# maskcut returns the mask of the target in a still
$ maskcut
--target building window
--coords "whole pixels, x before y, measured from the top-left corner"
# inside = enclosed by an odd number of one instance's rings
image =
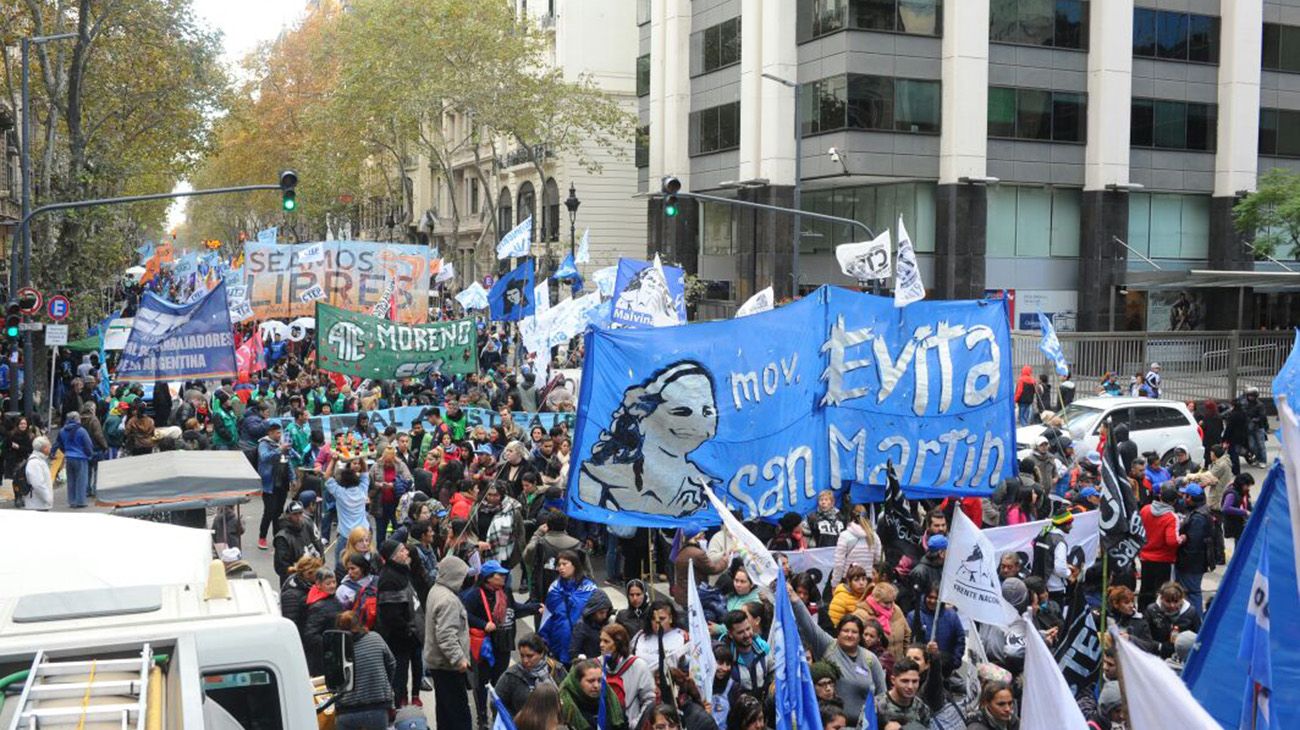
[[[877,233],[888,229],[894,231],[900,216],[904,221],[916,251],[924,253],[934,252],[935,230],[935,198],[936,184],[923,182],[851,187],[805,192],[802,197],[802,210],[858,220]],[[832,254],[836,245],[863,240],[861,230],[830,222],[803,218],[800,251],[804,254]]]
[[[1214,151],[1216,147],[1216,125],[1217,105],[1153,99],[1133,98],[1132,103],[1131,130],[1131,145],[1135,147],[1148,147],[1195,151]]]
[[[739,147],[740,135],[739,128],[740,102],[734,102],[692,113],[690,119],[691,148],[690,155],[705,154],[733,149]]]
[[[1300,111],[1277,109],[1260,109],[1259,154],[1272,156],[1300,158]]]
[[[940,131],[940,82],[853,74],[825,78],[802,86],[802,129],[805,136],[841,129],[854,129],[934,134]]]
[[[512,196],[508,188],[503,187],[499,194],[498,201],[497,232],[498,238],[503,236],[514,227],[515,223],[513,219]]]
[[[1144,8],[1134,8],[1133,56],[1176,61],[1208,63],[1217,63],[1219,59],[1219,17]]]
[[[516,216],[516,223],[521,223],[529,217],[533,217],[533,240],[540,240],[537,234],[541,229],[540,222],[535,218],[536,198],[535,189],[531,182],[526,181],[520,185],[518,194]]]
[[[543,193],[543,218],[542,227],[544,240],[551,241],[558,241],[560,228],[560,200],[558,186],[554,178],[548,178],[544,184]]]
[[[741,18],[736,17],[701,31],[703,50],[703,61],[700,73],[706,73],[739,63],[741,52]]]
[[[732,206],[719,203],[702,202],[700,207],[701,223],[700,229],[701,241],[700,254],[710,256],[729,256],[735,254],[735,224]]]
[[[1084,0],[990,0],[990,40],[999,43],[1020,44],[1084,50],[1088,48],[1088,3]]]
[[[1266,70],[1300,72],[1300,26],[1294,26],[1266,23],[1263,26],[1262,51],[1262,68]]]
[[[650,22],[651,8],[651,0],[636,0],[637,22],[638,26],[646,24]]]
[[[1086,142],[1086,95],[1079,93],[998,87],[990,87],[988,109],[988,137],[1067,142]]]
[[[646,125],[638,128],[636,136],[635,149],[635,166],[638,168],[644,168],[649,167],[649,141],[650,126]]]
[[[472,177],[469,181],[469,207],[471,215],[479,213],[479,197],[478,180]]]
[[[942,31],[942,0],[799,0],[797,27],[798,42],[803,42],[845,29],[893,32],[919,35],[940,36]]]
[[[1000,185],[988,188],[987,219],[987,256],[1011,258],[1016,257],[1075,257],[1079,254],[1081,193],[1079,189]]]
[[[1129,193],[1129,239],[1125,242],[1134,249],[1151,258],[1202,260],[1208,257],[1210,218],[1210,197],[1205,195]]]
[[[643,97],[649,95],[650,91],[650,77],[651,73],[650,62],[650,55],[646,54],[637,58],[636,92],[638,97]]]

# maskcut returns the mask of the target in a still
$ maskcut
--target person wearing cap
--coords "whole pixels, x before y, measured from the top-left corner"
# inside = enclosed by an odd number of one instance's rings
[[[937,586],[942,579],[944,563],[948,546],[948,540],[945,534],[935,534],[930,536],[926,542],[926,550],[925,554],[919,563],[912,571],[909,577],[913,597],[924,597],[932,586]]]
[[[302,557],[322,557],[324,548],[312,525],[306,517],[305,509],[299,501],[292,501],[279,520],[273,539],[274,554],[273,559],[274,569],[282,584],[289,574],[289,570]]]
[[[1046,437],[1039,436],[1035,441],[1031,458],[1033,462],[1033,478],[1047,494],[1053,492],[1060,473],[1058,461],[1051,452],[1051,445]]]
[[[1071,570],[1068,559],[1069,550],[1065,536],[1072,527],[1074,516],[1069,510],[1054,514],[1049,523],[1033,542],[1033,562],[1031,574],[1045,581],[1050,598],[1060,605],[1064,605],[1067,584],[1071,576]]]
[[[1198,617],[1202,617],[1204,604],[1202,589],[1202,581],[1204,574],[1215,567],[1221,560],[1214,536],[1212,519],[1203,488],[1197,483],[1187,483],[1179,491],[1183,498],[1186,511],[1179,527],[1180,543],[1178,547],[1175,568],[1176,581],[1185,589],[1187,598]]]
[[[379,554],[383,562],[376,584],[377,621],[374,628],[384,639],[396,660],[396,668],[392,676],[393,693],[398,707],[410,704],[421,704],[419,697],[420,664],[419,653],[423,643],[422,626],[416,610],[416,597],[411,578],[411,556],[405,544],[391,539],[381,543]]]
[[[1268,418],[1267,411],[1259,395],[1259,391],[1257,387],[1252,386],[1247,388],[1244,395],[1239,401],[1237,407],[1241,409],[1246,420],[1248,439],[1249,463],[1254,466],[1261,467],[1267,465],[1267,446]]]
[[[1183,444],[1175,445],[1174,452],[1174,457],[1170,464],[1166,467],[1172,478],[1178,478],[1185,477],[1189,474],[1199,471],[1199,465],[1191,459],[1190,453],[1187,446]]]
[[[1152,398],[1160,398],[1162,381],[1161,374],[1161,365],[1157,362],[1152,362],[1144,378],[1144,382],[1148,389]]]
[[[473,458],[466,467],[466,478],[472,479],[482,484],[486,483],[494,479],[498,469],[492,447],[486,443],[480,443],[474,447]]]
[[[496,560],[486,560],[482,565],[475,586],[462,594],[461,599],[467,615],[474,666],[474,700],[480,729],[486,727],[486,689],[488,685],[495,685],[509,665],[515,638],[515,621],[519,618],[535,615],[544,610],[542,604],[536,602],[518,603],[507,586],[509,570]]]
[[[1094,486],[1088,485],[1079,490],[1075,495],[1074,504],[1072,508],[1074,512],[1078,513],[1091,511],[1099,508],[1101,497],[1101,492]]]

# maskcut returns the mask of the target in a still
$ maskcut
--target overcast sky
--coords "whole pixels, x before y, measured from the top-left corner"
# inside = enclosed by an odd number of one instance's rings
[[[242,58],[260,42],[274,39],[282,29],[293,24],[300,16],[306,4],[304,0],[192,0],[203,25],[222,31],[224,50],[223,60],[233,74],[238,72],[238,65]],[[183,198],[172,205],[168,215],[168,228],[173,228],[183,222],[185,202]],[[189,185],[178,185],[176,191],[187,189]]]

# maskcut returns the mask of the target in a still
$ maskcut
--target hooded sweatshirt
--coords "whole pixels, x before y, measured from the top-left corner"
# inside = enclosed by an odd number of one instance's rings
[[[573,628],[569,648],[569,655],[571,659],[581,656],[595,658],[601,655],[599,640],[601,630],[608,621],[608,615],[612,613],[613,604],[604,590],[597,589],[592,591],[581,611],[581,619]],[[605,621],[597,621],[595,615],[602,610],[608,611]]]
[[[1178,517],[1172,505],[1157,501],[1143,507],[1140,511],[1141,520],[1147,535],[1147,542],[1140,551],[1139,556],[1142,560],[1170,564],[1176,562],[1178,549]]]
[[[426,600],[425,635],[423,658],[426,667],[434,670],[455,671],[468,664],[470,660],[468,621],[467,614],[458,594],[468,573],[468,565],[458,557],[450,554],[438,562],[438,577]]]
[[[317,585],[313,585],[308,592],[306,599],[306,617],[302,635],[303,644],[311,676],[317,676],[323,673],[323,632],[335,628],[335,619],[342,610],[342,605],[335,599],[334,595],[321,590]]]
[[[1017,404],[1024,405],[1032,403],[1037,383],[1033,375],[1032,366],[1026,365],[1021,368],[1020,375],[1016,383],[1016,387],[1014,399]]]

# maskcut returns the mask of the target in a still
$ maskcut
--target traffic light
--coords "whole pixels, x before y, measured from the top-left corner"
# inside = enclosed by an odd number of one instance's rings
[[[20,334],[20,325],[22,317],[20,309],[20,304],[16,301],[11,300],[8,304],[6,310],[6,314],[5,335],[7,339],[12,340],[17,339]]]
[[[296,208],[296,186],[298,182],[298,176],[293,170],[286,170],[281,173],[280,178],[280,187],[282,191],[282,209],[286,212],[293,212]]]
[[[661,191],[664,196],[663,212],[668,217],[676,217],[679,211],[679,207],[677,194],[681,188],[681,183],[679,179],[673,176],[664,176],[661,181]]]

